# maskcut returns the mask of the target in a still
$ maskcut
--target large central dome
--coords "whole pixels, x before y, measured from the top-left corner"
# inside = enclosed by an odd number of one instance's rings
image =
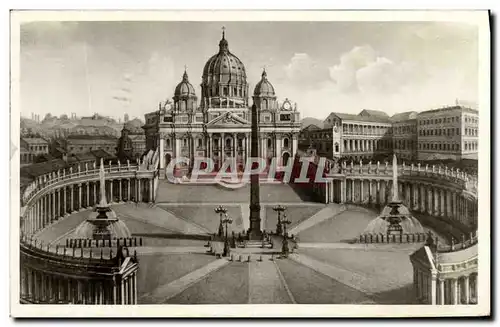
[[[202,78],[202,106],[206,106],[210,104],[210,106],[227,105],[231,104],[231,107],[238,106],[242,106],[247,104],[248,90],[245,67],[239,58],[230,52],[228,42],[223,31],[222,38],[219,43],[219,52],[211,57],[207,62],[204,67]]]

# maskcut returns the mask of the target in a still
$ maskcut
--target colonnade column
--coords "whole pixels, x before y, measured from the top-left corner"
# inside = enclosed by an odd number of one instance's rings
[[[123,199],[122,194],[122,179],[118,179],[119,191],[119,202],[122,202]]]
[[[454,279],[451,279],[452,289],[452,294],[453,298],[452,299],[452,303],[453,305],[457,305],[458,303],[459,290],[458,287],[458,281],[455,277]]]
[[[412,199],[412,209],[416,211],[420,210],[419,209],[418,200],[418,192],[419,184],[413,184],[411,185]]]
[[[354,194],[354,179],[351,179],[351,202],[354,203],[355,203]]]
[[[439,216],[440,214],[440,210],[439,203],[440,205],[439,193],[440,193],[438,188],[436,187],[434,187],[434,192],[433,190],[434,198],[433,196],[434,204],[434,214],[435,216]]]
[[[223,163],[225,158],[225,133],[221,133],[221,147],[219,159],[220,159],[220,164],[219,169],[221,165],[222,166]]]
[[[63,215],[66,215],[67,213],[67,189],[68,188],[64,187],[60,190],[62,190],[63,198],[62,205],[63,203]]]
[[[51,196],[52,192],[50,190],[49,192],[46,196],[46,204],[47,208],[46,210],[47,214],[46,221],[46,225],[50,224],[50,223],[52,219],[52,209]]]
[[[131,184],[131,179],[129,179],[131,178],[127,179],[127,201],[130,201],[131,200],[130,196]]]
[[[445,286],[444,288],[445,281],[444,279],[440,279],[438,280],[439,290],[439,303],[437,304],[444,305],[445,303]]]
[[[207,142],[206,146],[207,150],[207,157],[209,158],[213,158],[213,144],[212,133],[208,133],[207,138]]]
[[[153,201],[153,179],[149,179],[149,202],[152,203]]]
[[[136,181],[138,182],[138,202],[142,202],[142,186],[141,179],[137,179]]]
[[[378,179],[376,182],[376,196],[377,200],[376,203],[379,204],[380,204],[380,182]]]
[[[42,226],[40,227],[44,227],[46,222],[47,216],[46,212],[47,208],[46,203],[46,196],[43,196],[42,199]]]
[[[457,192],[454,192],[454,196],[453,194],[454,200],[454,218],[457,219],[459,218],[459,204],[458,202],[459,198]]]
[[[363,204],[364,202],[364,180],[362,179],[360,179],[360,204]]]
[[[114,196],[113,192],[114,180],[112,179],[110,179],[110,198],[108,202],[111,203],[115,202],[114,201]]]
[[[441,189],[440,190],[440,216],[445,216],[446,209],[445,206],[445,190]]]
[[[372,199],[373,195],[372,188],[372,180],[370,179],[368,179],[368,203],[371,204],[372,204]]]
[[[426,209],[425,206],[425,201],[426,193],[425,195],[424,185],[422,184],[420,184],[418,188],[419,193],[418,200],[420,204],[419,208],[420,210],[420,212],[424,213]]]
[[[52,197],[52,212],[51,219],[52,221],[56,220],[58,216],[56,210],[56,199],[57,191],[55,190],[50,194],[52,194],[51,199]]]
[[[86,206],[89,207],[91,206],[90,195],[90,182],[87,182],[86,185]]]
[[[74,210],[74,185],[71,185],[70,188],[71,193],[70,196],[70,212],[73,212]]]
[[[82,207],[82,185],[80,182],[78,185],[78,202],[77,209],[81,209]]]
[[[431,279],[431,301],[430,301],[432,305],[435,305],[437,301],[437,296],[436,291],[437,293],[436,278],[437,276],[434,274],[432,274]]]
[[[470,290],[469,279],[469,275],[468,275],[464,277],[464,301],[461,301],[466,303],[464,304],[469,304],[470,302]]]

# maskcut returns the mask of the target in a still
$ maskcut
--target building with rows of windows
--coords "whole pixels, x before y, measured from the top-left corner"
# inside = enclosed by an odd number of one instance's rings
[[[458,106],[443,108],[421,112],[417,117],[418,131],[418,147],[417,151],[419,160],[454,159],[454,160],[465,159],[477,159],[478,147],[478,111],[474,109]]]
[[[32,138],[28,137],[20,138],[20,160],[21,164],[30,164],[34,163],[36,157],[44,154],[48,154],[49,148],[48,142],[44,139],[37,137]]]
[[[391,118],[384,112],[373,110],[363,110],[357,115],[332,112],[324,121],[325,128],[321,129],[308,128],[307,133],[300,134],[308,136],[301,139],[301,148],[313,144],[318,155],[333,159],[338,159],[342,158],[357,161],[362,159],[373,160],[383,160],[393,153],[403,160],[446,160],[477,159],[478,145],[478,110],[459,105],[425,111],[419,113],[412,111],[395,114]]]

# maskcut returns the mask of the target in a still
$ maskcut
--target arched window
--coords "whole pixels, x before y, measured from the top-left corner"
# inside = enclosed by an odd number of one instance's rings
[[[335,143],[335,152],[338,153],[339,151],[339,143]]]
[[[268,109],[268,103],[267,99],[263,99],[262,102],[262,109]]]
[[[283,143],[285,148],[288,148],[289,146],[289,142],[288,138],[284,138]]]
[[[202,140],[201,138],[199,139],[198,140],[198,147],[202,147],[202,143],[203,145]]]
[[[270,148],[272,147],[272,140],[273,139],[269,138],[267,140],[267,147]]]
[[[229,148],[231,147],[231,140],[232,139],[228,138],[226,140],[226,147]]]
[[[169,148],[171,147],[171,140],[170,139],[166,139],[166,147]]]

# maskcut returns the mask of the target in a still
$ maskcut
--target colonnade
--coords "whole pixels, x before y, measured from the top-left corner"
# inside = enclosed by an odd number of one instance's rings
[[[413,270],[414,274],[415,296],[420,303],[443,305],[476,304],[477,302],[478,285],[477,280],[477,271],[466,270],[462,272],[459,271],[448,277],[446,273],[433,273],[428,270],[416,268],[415,265]]]
[[[62,274],[59,272],[74,268],[69,260],[68,262],[60,261],[60,269],[54,269],[50,271],[44,270],[25,264],[21,267],[20,276],[20,295],[22,300],[26,303],[33,303],[90,304],[137,304],[137,269],[130,270],[126,275],[114,274],[105,274],[102,276],[98,274],[82,274],[76,275]]]
[[[408,181],[398,180],[399,199],[411,210],[434,216],[447,217],[458,221],[464,225],[472,226],[476,226],[478,213],[477,203],[472,196],[467,196],[464,192],[457,188],[443,184],[434,184],[430,182],[424,182],[417,180]],[[338,203],[349,203],[361,205],[386,205],[392,200],[392,179],[387,177],[383,178],[356,176],[349,176],[344,178],[334,179],[325,184],[323,190],[324,202],[329,203],[333,202]]]
[[[54,188],[49,189],[28,207],[23,219],[22,231],[26,234],[32,234],[46,226],[52,222],[76,211],[94,206],[98,204],[100,200],[100,181],[83,181],[72,184],[59,186],[55,185]],[[122,178],[119,177],[106,179],[106,198],[108,203],[112,203],[128,201],[153,202],[155,197],[154,182],[154,178]]]
[[[250,155],[250,130],[242,132],[219,132],[162,134],[160,136],[160,169],[163,173],[168,163],[165,159],[167,153],[173,158],[187,157],[191,158],[205,156],[214,159],[219,168],[227,158],[236,158],[238,162],[245,164],[247,159]],[[261,158],[281,157],[286,151],[292,159],[297,151],[298,144],[297,135],[286,133],[261,133],[259,140],[259,149]]]
[[[392,142],[390,138],[384,139],[352,139],[344,139],[342,152],[345,154],[361,152],[373,152],[381,150],[392,150]]]
[[[67,255],[66,249],[56,249],[55,253],[46,248],[39,242],[33,242],[31,235],[55,221],[75,211],[96,205],[100,200],[100,184],[95,180],[97,171],[82,177],[80,173],[74,174],[52,176],[36,182],[36,186],[25,200],[25,205],[21,219],[22,223],[21,230],[25,236],[21,240],[20,263],[20,303],[103,304],[137,304],[137,258],[129,256],[128,251],[105,258],[95,258],[83,256]],[[105,192],[108,203],[127,201],[153,201],[155,196],[154,191],[154,183],[155,173],[151,171],[114,171],[110,168],[110,175],[106,176]],[[132,173],[133,177],[124,177]],[[83,264],[86,270],[80,270]]]

